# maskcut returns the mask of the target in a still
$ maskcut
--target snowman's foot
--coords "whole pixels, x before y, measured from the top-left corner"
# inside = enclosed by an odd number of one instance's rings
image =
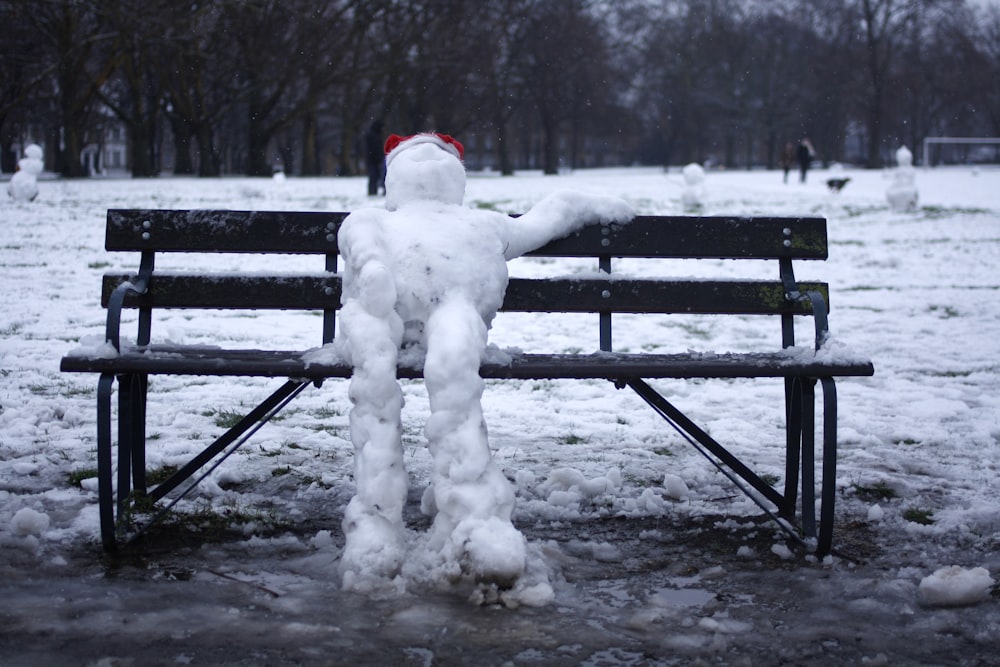
[[[403,528],[376,514],[365,514],[344,523],[346,542],[340,564],[344,587],[348,589],[361,589],[370,587],[371,582],[378,580],[390,580],[400,573],[405,553]]]
[[[463,569],[479,583],[494,584],[500,589],[510,589],[524,573],[526,566],[526,542],[522,534],[509,522],[494,517],[477,523],[470,531],[464,545]]]

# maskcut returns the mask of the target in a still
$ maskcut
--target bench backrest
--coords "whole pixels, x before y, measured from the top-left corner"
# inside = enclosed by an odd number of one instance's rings
[[[582,277],[533,279],[511,278],[502,310],[532,312],[589,312],[601,314],[601,349],[611,350],[611,313],[662,313],[804,315],[813,313],[809,304],[786,297],[792,287],[829,294],[825,283],[794,284],[791,260],[827,258],[826,222],[821,218],[641,216],[625,225],[593,225],[532,252],[530,256],[595,258],[602,272]],[[294,309],[325,311],[323,342],[332,341],[335,311],[340,307],[341,287],[337,261],[337,232],[347,213],[190,210],[110,210],[107,217],[106,250],[139,252],[151,270],[156,252],[325,254],[325,271],[297,275],[174,273],[152,274],[147,295],[127,297],[123,305],[148,310],[159,308]],[[616,276],[612,271],[612,258],[700,258],[778,260],[780,269],[776,280],[645,279]],[[132,277],[110,273],[104,277],[102,303],[106,306],[114,288]]]

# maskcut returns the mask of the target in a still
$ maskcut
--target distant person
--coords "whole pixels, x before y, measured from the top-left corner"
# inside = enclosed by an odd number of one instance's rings
[[[808,170],[815,155],[815,151],[809,138],[805,137],[800,142],[797,149],[797,158],[800,170],[800,182],[805,184]]]
[[[796,149],[792,142],[786,142],[782,151],[779,157],[779,165],[783,172],[783,182],[787,183],[790,170],[796,159]]]
[[[368,175],[368,196],[376,196],[385,192],[385,158],[383,136],[383,121],[377,118],[371,125],[365,134],[365,156]]]

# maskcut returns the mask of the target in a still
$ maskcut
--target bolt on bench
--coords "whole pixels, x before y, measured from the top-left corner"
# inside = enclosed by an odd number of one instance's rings
[[[842,358],[823,349],[828,336],[828,285],[822,282],[797,283],[792,260],[821,260],[827,257],[826,222],[821,218],[641,216],[626,224],[593,225],[533,252],[530,256],[595,258],[599,271],[586,277],[510,279],[503,311],[595,313],[600,348],[589,354],[512,354],[510,360],[484,362],[480,374],[487,379],[606,379],[634,391],[795,538],[816,538],[816,555],[825,556],[832,548],[836,488],[837,404],[835,378],[873,375],[873,364],[866,359]],[[141,253],[136,275],[106,274],[103,279],[102,303],[107,309],[106,340],[112,347],[76,350],[61,359],[61,371],[99,374],[97,400],[97,454],[101,538],[105,550],[117,549],[121,519],[132,497],[159,502],[216,457],[227,456],[308,386],[352,375],[349,365],[310,358],[304,350],[262,350],[151,343],[153,313],[162,309],[269,309],[322,311],[317,345],[332,342],[341,293],[336,232],[347,213],[186,210],[110,210],[107,215],[106,250]],[[273,393],[166,480],[150,489],[146,479],[146,414],[151,375],[257,376],[285,379]],[[785,414],[785,478],[779,491],[655,390],[649,381],[666,378],[706,379],[773,378],[784,380]],[[772,315],[780,321],[780,345],[767,352],[618,353],[612,350],[612,317],[618,313],[665,314]],[[156,254],[173,252],[324,254],[326,271],[297,274],[154,272]],[[776,280],[630,278],[612,272],[612,258],[774,260],[777,264]],[[815,384],[823,391],[819,529],[816,516]],[[795,347],[795,316],[809,316],[813,321],[812,351]],[[138,309],[138,329],[134,344],[121,339],[122,309]],[[117,458],[113,457],[112,396],[117,379]],[[420,368],[399,367],[399,378],[421,378]]]

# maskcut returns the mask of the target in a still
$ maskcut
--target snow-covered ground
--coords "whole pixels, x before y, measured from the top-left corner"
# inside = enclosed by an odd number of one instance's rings
[[[363,179],[43,181],[33,203],[0,202],[0,275],[4,291],[0,333],[0,665],[112,662],[131,664],[685,664],[699,657],[712,664],[992,664],[1000,636],[1000,610],[994,581],[1000,578],[1000,346],[1000,169],[917,170],[918,212],[894,213],[887,204],[888,172],[838,171],[852,179],[839,195],[826,191],[826,170],[811,171],[808,184],[782,183],[780,172],[708,172],[702,213],[821,215],[829,219],[831,258],[799,266],[797,277],[831,282],[831,330],[840,342],[874,359],[875,377],[840,381],[839,523],[835,539],[841,555],[822,563],[787,549],[780,532],[635,396],[602,382],[488,382],[483,403],[496,461],[518,490],[514,523],[525,532],[555,591],[555,601],[541,607],[475,606],[463,590],[430,590],[401,582],[399,591],[374,598],[340,591],[335,565],[344,542],[339,523],[353,490],[346,381],[311,389],[203,482],[182,508],[241,527],[244,537],[217,542],[199,539],[110,561],[96,545],[94,377],[59,373],[59,358],[85,338],[104,335],[98,283],[105,270],[134,270],[137,258],[103,251],[104,211],[114,207],[352,210],[369,203]],[[780,382],[657,382],[669,398],[766,474],[782,474]],[[150,469],[177,464],[204,445],[233,413],[256,404],[271,382],[157,377],[150,396]],[[641,214],[682,213],[683,176],[654,169],[580,171],[555,177],[470,174],[465,202],[471,206],[522,212],[551,190],[567,187],[625,197]],[[770,349],[781,337],[773,318],[626,318],[615,325],[617,350]],[[154,321],[154,337],[227,345],[307,348],[319,344],[319,318],[300,313],[179,313]],[[597,347],[597,322],[588,317],[500,314],[490,335],[494,344],[531,350],[591,350]],[[412,492],[406,515],[413,528],[427,527],[416,506],[431,469],[421,432],[428,413],[422,382],[405,383],[404,442]],[[219,266],[321,268],[319,258],[201,258],[180,256],[158,259],[159,270]],[[708,260],[695,267],[667,264],[669,272],[776,276],[776,268]],[[511,275],[569,274],[594,270],[581,262],[520,259],[511,264]],[[661,269],[636,261],[622,270],[650,275]]]

